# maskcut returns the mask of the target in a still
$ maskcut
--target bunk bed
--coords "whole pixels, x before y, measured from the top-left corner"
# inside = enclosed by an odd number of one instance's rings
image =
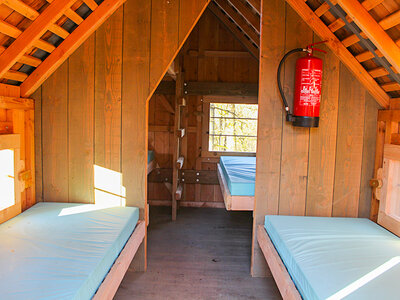
[[[220,162],[217,166],[218,178],[224,200],[225,206],[227,210],[246,211],[252,211],[254,207],[255,178],[256,162],[256,157],[232,156],[221,156]]]
[[[400,212],[398,176],[400,169],[400,146],[387,144],[384,148],[384,162],[379,186],[381,191],[377,195],[380,201],[379,205],[378,224],[368,219],[358,218],[343,218],[266,215],[264,225],[258,225],[257,239],[283,298],[292,299],[398,299],[400,290],[398,283],[400,275]]]
[[[104,208],[91,204],[53,203],[39,203],[19,215],[0,225],[0,238],[2,242],[0,248],[0,263],[2,267],[0,274],[0,290],[2,299],[112,299],[132,259],[145,236],[145,229],[144,222],[139,220],[139,209],[134,207],[120,207]]]
[[[148,152],[147,172],[147,176],[148,175],[156,168],[157,164],[155,158],[155,156],[154,151],[150,150]]]

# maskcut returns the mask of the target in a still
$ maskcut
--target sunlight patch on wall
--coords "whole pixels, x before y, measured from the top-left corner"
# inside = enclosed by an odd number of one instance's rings
[[[118,172],[96,165],[94,165],[94,180],[95,204],[108,207],[117,206],[126,206],[126,190],[122,183],[122,173]]]
[[[1,193],[0,200],[0,210],[7,208],[15,204],[15,186],[14,161],[14,151],[11,149],[0,150],[0,189]]]

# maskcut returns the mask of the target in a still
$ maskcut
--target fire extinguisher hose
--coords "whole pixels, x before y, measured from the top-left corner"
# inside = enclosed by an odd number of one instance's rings
[[[292,54],[299,52],[306,52],[310,51],[308,49],[300,48],[295,48],[285,54],[281,60],[278,67],[277,74],[277,81],[280,94],[283,102],[284,108],[286,112],[286,117],[287,121],[291,121],[292,117],[292,115],[290,111],[290,108],[284,94],[283,88],[281,82],[281,70],[284,63],[287,58]]]

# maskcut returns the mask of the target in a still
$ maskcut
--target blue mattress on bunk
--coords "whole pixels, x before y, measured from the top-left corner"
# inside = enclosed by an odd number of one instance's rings
[[[265,227],[272,241],[302,297],[307,299],[400,299],[400,238],[367,219],[282,216],[265,216]]]
[[[56,203],[39,203],[16,217],[0,225],[0,299],[90,299],[95,293],[134,230],[138,220],[139,212],[138,208],[128,207],[100,208],[94,205],[86,204]]]
[[[149,163],[154,160],[155,156],[154,155],[154,151],[150,150],[148,152],[148,163]]]
[[[232,196],[254,196],[255,190],[255,184],[256,162],[256,157],[228,156],[222,156],[220,159],[220,165],[227,183],[230,192]]]

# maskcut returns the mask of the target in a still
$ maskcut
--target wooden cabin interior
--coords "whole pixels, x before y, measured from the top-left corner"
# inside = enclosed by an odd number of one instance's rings
[[[0,0],[0,299],[399,299],[400,266],[400,0]]]

